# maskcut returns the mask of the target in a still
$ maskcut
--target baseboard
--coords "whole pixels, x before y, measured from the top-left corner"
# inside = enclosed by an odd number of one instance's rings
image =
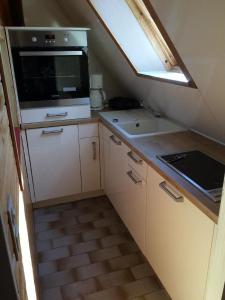
[[[92,198],[102,196],[106,195],[105,194],[104,190],[98,190],[100,191],[87,192],[69,196],[45,200],[33,203],[33,207],[34,209],[39,208],[41,208],[56,205],[63,204],[71,202],[73,202],[84,199]]]

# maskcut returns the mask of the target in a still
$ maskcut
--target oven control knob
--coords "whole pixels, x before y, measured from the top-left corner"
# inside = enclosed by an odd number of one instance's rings
[[[36,43],[37,41],[37,37],[33,36],[32,38],[32,42]]]

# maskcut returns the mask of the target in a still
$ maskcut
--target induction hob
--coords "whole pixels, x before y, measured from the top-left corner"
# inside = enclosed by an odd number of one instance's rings
[[[189,152],[176,153],[174,154],[158,156],[159,159],[161,160],[198,188],[203,192],[211,199],[215,202],[219,202],[221,199],[225,170],[225,165],[209,156],[199,151],[187,151]]]

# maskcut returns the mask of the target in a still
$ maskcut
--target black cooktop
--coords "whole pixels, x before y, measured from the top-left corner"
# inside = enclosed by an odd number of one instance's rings
[[[158,157],[168,165],[178,172],[184,177],[205,191],[218,190],[218,189],[222,190],[224,178],[225,170],[225,165],[205,154],[199,151],[190,151],[168,155],[165,155]]]

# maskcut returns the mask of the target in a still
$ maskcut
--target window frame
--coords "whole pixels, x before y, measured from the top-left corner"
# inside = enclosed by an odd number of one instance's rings
[[[136,76],[143,78],[156,80],[157,81],[169,83],[182,86],[189,87],[197,89],[197,87],[189,72],[186,67],[176,49],[160,20],[155,10],[149,0],[142,0],[145,6],[154,22],[171,52],[176,61],[178,66],[181,70],[184,75],[187,79],[187,82],[178,81],[170,79],[155,76],[139,73],[129,58],[116,39],[107,25],[98,12],[95,8],[91,1],[92,0],[87,0],[87,2],[97,17],[104,28],[108,33],[132,69]],[[126,0],[125,1],[129,8],[129,6]],[[155,50],[157,54],[159,53]]]

